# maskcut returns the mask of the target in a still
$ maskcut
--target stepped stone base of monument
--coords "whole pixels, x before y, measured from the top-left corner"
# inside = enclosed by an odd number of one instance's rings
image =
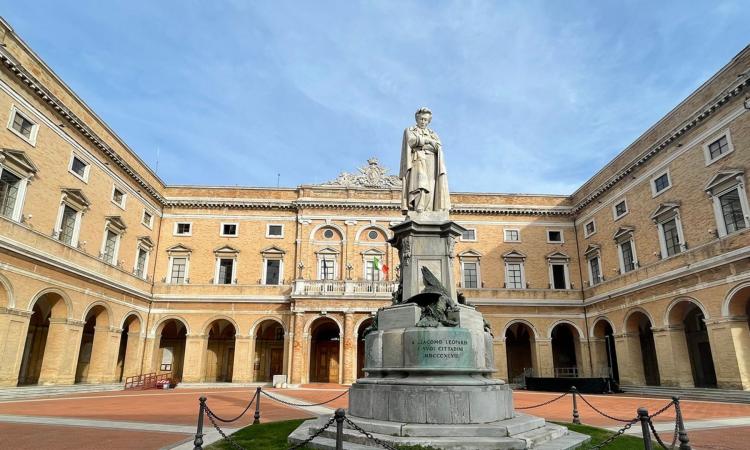
[[[381,421],[349,416],[351,420],[374,437],[395,446],[417,445],[445,450],[497,450],[504,449],[564,450],[578,448],[589,440],[589,436],[570,431],[563,426],[546,423],[544,419],[523,414],[518,414],[513,418],[489,423],[452,425],[440,424],[416,424],[403,422]],[[370,450],[382,447],[357,430],[353,429],[347,424],[344,430],[344,449],[353,450]],[[302,442],[320,429],[328,420],[330,416],[322,416],[318,418],[306,421],[289,436],[289,442],[293,444]],[[308,444],[308,448],[325,449],[335,449],[336,428],[334,424]]]

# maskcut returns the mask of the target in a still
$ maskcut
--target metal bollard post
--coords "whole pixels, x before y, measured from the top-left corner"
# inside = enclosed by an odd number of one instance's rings
[[[649,420],[648,415],[648,410],[642,407],[638,409],[638,417],[641,423],[642,427],[642,431],[644,443],[644,450],[652,450],[651,434],[648,423]]]
[[[576,397],[577,389],[574,385],[571,388],[573,408],[573,423],[576,424],[581,424],[580,418],[577,406],[577,401]]]
[[[681,411],[679,400],[679,396],[672,397],[675,404],[676,419],[678,426],[678,438],[680,442],[679,450],[692,450],[689,441],[689,439],[684,427],[684,423]]]
[[[343,450],[343,425],[345,417],[345,411],[343,408],[339,408],[335,411],[336,431],[336,450]]]
[[[253,425],[258,424],[260,424],[260,411],[261,391],[262,387],[258,387],[257,386],[255,399],[256,403],[256,407],[255,409]]]
[[[205,396],[199,397],[199,411],[197,424],[197,428],[194,440],[194,450],[202,450],[203,440],[203,419],[206,405],[205,404],[207,400]]]

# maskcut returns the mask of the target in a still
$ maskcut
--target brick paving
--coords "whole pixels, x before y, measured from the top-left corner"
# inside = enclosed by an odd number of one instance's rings
[[[195,423],[199,396],[205,394],[208,398],[208,404],[219,416],[232,417],[240,413],[254,393],[252,388],[182,389],[164,391],[136,391],[83,394],[62,398],[39,399],[0,403],[0,414],[138,422],[177,425],[191,425]],[[130,448],[155,449],[183,442],[187,436],[181,433],[162,433],[139,430],[118,430],[65,426],[0,423],[0,433],[13,449],[64,448],[96,448],[125,449]],[[696,449],[709,448],[713,450],[744,449],[750,429],[750,422],[748,426],[690,431],[691,441]],[[624,418],[634,417],[639,406],[646,406],[652,413],[670,401],[662,398],[640,398],[624,395],[586,395],[587,399],[595,406],[610,414]],[[682,402],[685,421],[741,417],[750,417],[750,405],[686,400]],[[345,390],[345,385],[306,385],[299,389],[267,390],[272,394],[276,392],[287,397],[299,399],[300,403],[316,403],[333,398]],[[263,422],[311,417],[311,412],[283,405],[263,396],[261,403],[261,417]],[[552,421],[571,422],[571,398],[568,396],[547,406],[523,411]],[[560,394],[518,391],[513,393],[516,407],[534,405],[551,399]],[[603,427],[618,426],[617,422],[602,417],[579,400],[579,412],[583,423]],[[347,407],[347,395],[323,406],[331,408]],[[246,415],[232,426],[240,427],[252,423],[253,407]],[[668,422],[675,419],[671,408],[655,420]]]

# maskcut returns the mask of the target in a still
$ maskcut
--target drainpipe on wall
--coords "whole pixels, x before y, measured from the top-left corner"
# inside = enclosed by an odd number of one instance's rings
[[[593,368],[593,360],[591,346],[590,342],[588,342],[590,333],[589,334],[589,329],[587,313],[587,307],[585,303],[584,292],[584,287],[582,274],[583,272],[580,262],[581,262],[580,257],[581,256],[580,251],[578,239],[577,228],[574,220],[573,224],[574,226],[574,232],[576,245],[576,249],[579,259],[579,279],[581,295],[584,302],[583,306],[584,314],[584,320],[586,337],[585,337],[588,343],[587,345],[589,357],[590,374],[594,375]]]

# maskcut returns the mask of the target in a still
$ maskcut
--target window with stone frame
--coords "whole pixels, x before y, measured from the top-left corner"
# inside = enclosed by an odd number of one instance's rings
[[[722,137],[708,145],[708,148],[710,159],[715,159],[729,151],[729,144],[726,136],[722,136]]]
[[[717,226],[717,235],[721,237],[744,229],[750,226],[750,210],[745,190],[744,171],[737,169],[728,169],[719,171],[708,183],[705,190],[712,199]]]
[[[13,106],[11,110],[10,120],[7,127],[15,134],[32,145],[35,145],[36,137],[38,130],[38,125],[31,120],[30,118]]]
[[[622,260],[622,267],[621,269],[623,273],[629,272],[635,269],[635,259],[633,250],[632,241],[628,240],[619,244],[619,249]]]
[[[672,185],[671,176],[668,169],[659,173],[652,178],[650,183],[651,185],[652,196],[655,197],[669,189]]]
[[[520,230],[516,229],[505,229],[504,232],[504,241],[507,242],[520,242]]]
[[[679,203],[662,203],[651,216],[657,226],[662,258],[667,258],[678,254],[684,251],[687,247],[683,236],[679,208]]]
[[[70,171],[75,175],[82,180],[86,181],[89,167],[89,165],[82,160],[82,159],[75,155],[73,155],[71,160]]]
[[[478,263],[474,261],[467,261],[462,263],[462,267],[463,279],[462,287],[470,289],[474,289],[479,287],[478,268]]]
[[[0,215],[8,219],[16,221],[22,221],[22,208],[27,186],[29,181],[37,172],[37,168],[23,151],[0,148]]]
[[[60,225],[59,240],[68,245],[73,245],[73,241],[76,233],[76,226],[79,212],[68,205],[64,205],[63,210],[62,219]]]
[[[522,263],[518,262],[511,263],[506,263],[506,288],[511,289],[523,289],[523,276],[522,278],[523,268]]]
[[[555,251],[547,256],[549,276],[549,289],[571,289],[569,270],[570,257],[566,254],[560,251]]]
[[[588,237],[592,235],[596,232],[596,227],[595,222],[593,219],[589,221],[584,225],[584,233],[585,237]]]
[[[234,284],[233,280],[236,262],[234,258],[219,258],[217,262],[218,266],[217,277],[216,284],[222,284],[226,285],[230,284]]]
[[[319,268],[320,280],[335,280],[335,259],[328,257],[322,257],[319,262],[320,266]]]
[[[619,219],[628,213],[627,202],[623,199],[618,202],[613,206],[613,210],[614,218],[615,220]]]
[[[476,241],[476,230],[474,229],[467,229],[462,232],[461,239],[463,241]]]
[[[660,224],[662,228],[662,233],[664,238],[667,257],[675,255],[681,252],[679,234],[677,230],[677,225],[676,218],[672,218]]]
[[[597,284],[602,281],[601,270],[600,258],[598,255],[592,257],[588,260],[590,273],[590,282],[592,286]]]
[[[171,269],[169,282],[173,284],[182,284],[186,283],[187,277],[187,264],[188,260],[187,257],[171,257]]]
[[[147,262],[149,253],[145,248],[138,247],[137,251],[136,262],[134,273],[137,277],[146,279]]]
[[[175,223],[175,230],[174,234],[177,235],[188,236],[192,234],[192,224],[190,223]]]
[[[142,224],[149,228],[153,227],[153,216],[151,213],[144,209],[142,219]]]
[[[123,208],[125,207],[125,201],[126,195],[123,190],[116,187],[114,187],[112,193],[112,202],[113,202],[120,207]]]
[[[280,274],[281,272],[281,259],[265,259],[265,277],[264,284],[269,285],[279,285],[281,282]]]
[[[279,224],[268,224],[267,227],[266,237],[273,238],[279,238],[283,237],[283,225]]]
[[[365,265],[365,281],[381,281],[381,272],[380,267],[383,263],[382,260],[382,256],[377,257],[379,260],[376,269],[375,257],[369,258],[364,261]]]
[[[550,243],[562,243],[564,242],[563,237],[563,231],[561,230],[547,230],[547,242]]]
[[[221,230],[220,235],[224,237],[234,237],[238,236],[238,223],[221,223]]]
[[[0,168],[0,215],[13,220],[17,204],[19,200],[19,194],[22,184],[22,178],[4,168]]]
[[[118,245],[119,241],[119,236],[120,235],[109,229],[105,231],[105,242],[104,249],[102,255],[102,259],[106,262],[110,264],[116,264],[117,250]]]

